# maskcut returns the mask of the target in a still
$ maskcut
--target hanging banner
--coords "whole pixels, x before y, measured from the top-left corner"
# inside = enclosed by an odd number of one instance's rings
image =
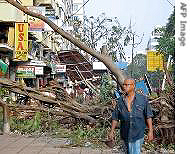
[[[15,44],[14,61],[27,61],[28,59],[28,23],[15,23]]]
[[[35,66],[17,66],[16,71],[16,78],[36,78],[35,73]]]
[[[163,58],[163,54],[159,53],[156,51],[148,51],[147,54],[147,71],[153,71],[151,72],[158,70],[156,69],[163,70],[164,70],[163,65],[164,61]]]

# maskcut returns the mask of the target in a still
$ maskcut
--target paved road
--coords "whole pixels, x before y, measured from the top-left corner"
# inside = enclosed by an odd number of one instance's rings
[[[116,154],[116,152],[114,153],[112,149],[107,149],[101,150],[102,149],[83,148],[78,147],[76,148],[65,148],[57,147],[58,145],[62,145],[66,142],[65,141],[64,139],[55,139],[44,137],[35,138],[29,137],[20,136],[16,136],[0,135],[0,154]]]

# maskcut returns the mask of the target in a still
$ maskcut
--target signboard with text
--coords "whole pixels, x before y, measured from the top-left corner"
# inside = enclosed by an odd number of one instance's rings
[[[36,78],[35,71],[35,66],[18,66],[16,69],[16,78]]]
[[[43,75],[43,67],[35,67],[35,75]]]
[[[105,63],[99,62],[93,62],[93,70],[107,70],[107,67],[103,64]]]
[[[17,61],[27,61],[28,59],[28,23],[15,23],[15,45],[14,60]]]
[[[44,61],[35,60],[31,60],[31,61],[25,63],[25,65],[26,65],[29,66],[27,65],[34,66],[46,66],[46,63],[45,65]]]
[[[66,65],[56,65],[56,72],[60,73],[65,72],[66,72]]]
[[[148,51],[147,54],[147,71],[152,71],[152,72],[157,70],[157,69],[161,70],[165,69],[163,67],[164,60],[163,59],[164,57],[162,56],[164,55],[156,51]]]

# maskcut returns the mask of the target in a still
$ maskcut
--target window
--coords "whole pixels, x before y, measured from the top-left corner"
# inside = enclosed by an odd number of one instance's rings
[[[72,19],[75,20],[79,20],[78,16],[73,16]]]
[[[77,11],[78,9],[78,5],[74,4],[73,7],[73,11]]]

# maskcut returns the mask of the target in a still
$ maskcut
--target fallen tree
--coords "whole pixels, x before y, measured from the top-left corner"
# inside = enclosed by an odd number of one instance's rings
[[[68,40],[76,46],[99,60],[105,64],[108,69],[112,72],[120,86],[122,87],[125,76],[121,73],[121,71],[116,68],[112,61],[111,57],[108,56],[97,52],[86,45],[72,36],[72,35],[66,32],[61,28],[59,27],[46,17],[40,14],[29,11],[26,7],[24,7],[17,2],[18,1],[10,0],[5,0],[9,3],[16,7],[20,10],[29,15],[40,19],[42,20],[50,26],[54,31],[58,33],[64,38]],[[64,101],[56,101],[47,97],[43,96],[40,92],[33,89],[31,89],[27,87],[23,87],[14,83],[11,81],[12,82],[6,84],[6,82],[1,82],[1,84],[10,89],[10,91],[36,99],[46,103],[51,104],[54,106],[57,106],[61,108],[65,111],[72,115],[77,117],[78,118],[82,117],[88,121],[89,121],[90,118],[90,121],[95,122],[94,121],[96,114],[93,115],[93,114],[89,112],[88,108],[87,108],[72,101]],[[174,117],[173,116],[175,112],[175,99],[174,92],[171,97],[165,101],[163,99],[158,103],[161,106],[159,123],[160,128],[167,128],[173,127],[174,122],[172,120],[172,124],[171,126],[168,122],[168,125],[166,121],[170,121],[170,117]],[[167,80],[170,84],[170,86],[172,86],[172,82],[169,78],[168,74],[166,74]],[[155,101],[151,104],[156,104]],[[100,109],[101,113],[104,110]],[[94,109],[98,109],[101,107],[98,107]],[[89,115],[91,114],[94,116],[93,117]],[[165,94],[164,98],[167,98]],[[77,116],[81,114],[83,115],[79,116]],[[72,113],[76,113],[77,114],[72,114]]]
[[[49,113],[56,116],[61,116],[64,121],[67,121],[67,119],[71,118],[75,119],[75,123],[82,120],[85,124],[93,126],[95,125],[98,127],[106,126],[111,127],[111,119],[112,107],[108,105],[102,106],[98,105],[94,106],[89,106],[77,103],[74,99],[70,98],[67,94],[64,99],[67,101],[53,100],[53,99],[43,95],[44,94],[40,93],[46,89],[38,91],[34,89],[18,84],[13,81],[6,79],[4,80],[0,79],[0,87],[6,87],[12,92],[40,101],[37,105],[33,106],[25,104],[13,103],[7,103],[0,98],[0,105],[3,106],[4,112],[4,129],[7,134],[10,127],[8,122],[9,116],[8,112],[16,110],[18,114],[24,111],[29,111],[29,112],[33,111],[34,113],[39,112],[44,112]],[[155,130],[154,130],[156,137],[155,141],[164,144],[171,143],[175,142],[175,105],[173,102],[175,96],[174,92],[169,93],[162,93],[162,96],[151,101],[150,102],[155,110],[156,109],[158,114],[153,118],[154,126]],[[56,86],[55,85],[53,90],[56,91]]]
[[[35,90],[35,89],[24,86],[23,86],[12,81],[7,79],[2,80],[1,78],[0,80],[0,86],[8,88],[11,92],[13,92],[17,94],[23,95],[33,99],[41,101],[41,103],[39,107],[37,108],[33,108],[30,106],[21,106],[18,104],[15,105],[9,104],[1,100],[2,102],[1,104],[4,106],[13,107],[17,107],[25,109],[37,110],[42,111],[48,111],[48,109],[43,106],[44,103],[50,105],[52,105],[52,109],[53,107],[57,107],[59,108],[59,112],[58,112],[53,109],[50,111],[56,115],[61,115],[61,109],[62,111],[62,112],[66,112],[70,114],[72,116],[76,118],[80,118],[90,123],[95,123],[95,119],[91,117],[88,115],[89,109],[84,106],[83,106],[72,99],[68,99],[67,97],[67,102],[65,101],[54,100],[50,98],[45,96],[40,92]]]
[[[150,102],[153,108],[155,113],[155,117],[153,119],[153,124],[155,129],[154,131],[155,137],[155,141],[159,142],[157,143],[167,144],[167,145],[171,143],[174,144],[175,142],[175,91],[174,87],[170,87],[170,91],[166,92],[162,92],[160,97],[151,101]]]

